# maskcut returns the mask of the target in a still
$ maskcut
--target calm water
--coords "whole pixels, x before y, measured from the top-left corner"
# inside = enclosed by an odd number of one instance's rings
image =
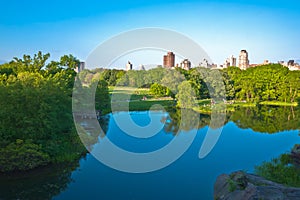
[[[191,134],[192,130],[197,130],[197,134],[190,148],[175,162],[165,168],[154,172],[138,174],[134,174],[117,171],[106,166],[89,154],[77,163],[71,166],[44,169],[21,177],[5,178],[0,178],[0,199],[18,198],[31,199],[55,199],[59,200],[70,199],[135,199],[139,200],[144,199],[213,199],[213,187],[216,177],[223,173],[228,173],[238,170],[245,170],[252,173],[255,166],[291,150],[294,144],[300,143],[299,130],[299,112],[289,108],[264,107],[259,109],[242,109],[227,117],[221,136],[212,151],[204,159],[199,159],[198,154],[207,131],[211,116],[205,115],[200,116],[200,124],[189,123],[183,132],[176,135],[180,117],[180,112],[155,112],[151,113],[156,120],[157,126],[165,127],[158,134],[147,139],[140,139],[129,136],[119,129],[112,115],[108,115],[104,121],[106,131],[106,135],[99,135],[98,142],[93,145],[93,151],[97,150],[102,140],[106,137],[123,149],[137,153],[154,151],[161,148],[177,137],[183,140]],[[148,112],[131,112],[131,118],[138,124],[142,126],[148,125],[150,121]],[[88,125],[89,121],[82,121],[83,125]],[[193,115],[190,120],[194,117],[199,117],[198,115]],[[126,115],[121,112],[116,115]]]

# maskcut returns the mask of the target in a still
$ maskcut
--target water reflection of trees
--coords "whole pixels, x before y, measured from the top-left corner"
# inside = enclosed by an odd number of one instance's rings
[[[162,118],[161,122],[165,124],[164,128],[165,132],[170,133],[174,134],[172,135],[176,135],[181,131],[188,131],[194,129],[198,129],[199,127],[199,121],[200,117],[199,113],[196,113],[195,111],[187,109],[172,109],[168,110],[169,115],[162,117]]]
[[[76,128],[81,140],[89,151],[91,151],[93,146],[93,145],[97,143],[99,137],[101,138],[105,137],[106,133],[108,129],[110,118],[110,114],[102,116],[101,117],[96,120],[97,119],[77,119],[76,122]]]
[[[221,123],[215,123],[211,124],[211,115],[207,114],[199,114],[199,113],[189,109],[170,109],[166,111],[170,114],[167,116],[162,117],[162,118],[161,122],[165,124],[164,128],[165,132],[170,133],[174,134],[172,135],[177,135],[179,130],[184,131],[189,131],[193,129],[198,129],[202,128],[206,126],[210,126],[211,128],[216,129],[221,127],[224,125],[224,121],[222,118],[225,116],[220,116],[216,115],[215,117],[220,117],[220,120],[216,119],[213,121],[221,121]],[[228,119],[228,117],[226,117],[225,123],[227,123]]]
[[[245,108],[240,108],[231,114],[230,120],[234,122],[239,127],[243,129],[251,128],[253,130],[257,132],[266,133],[270,133],[270,134],[278,132],[291,130],[295,130],[299,129],[300,125],[300,108],[291,107],[261,106],[257,107]]]
[[[73,181],[71,177],[72,172],[79,166],[79,160],[72,163],[68,163],[68,165],[56,165],[48,166],[43,168],[37,169],[23,173],[0,174],[0,199],[20,199],[24,200],[31,199],[51,199],[62,192],[67,189],[69,183]],[[91,149],[93,145],[97,143],[99,137],[105,137],[108,127],[110,115],[106,115],[101,117],[97,120],[89,119],[78,119],[76,124],[78,133],[87,146],[87,147]],[[96,127],[99,127],[99,123],[102,129],[101,131]]]
[[[79,161],[78,161],[65,165],[60,165],[50,166],[20,174],[13,173],[13,174],[0,175],[0,199],[20,199],[24,200],[31,199],[45,199],[43,200],[51,199],[62,192],[67,188],[69,183],[73,181],[71,177],[72,172],[79,166]]]
[[[290,107],[263,106],[256,106],[258,107],[237,108],[235,112],[227,113],[225,117],[225,123],[224,120],[224,115],[222,114],[214,116],[214,121],[218,123],[212,123],[210,114],[200,114],[191,110],[179,109],[170,109],[166,111],[170,114],[167,116],[162,118],[162,123],[165,123],[165,131],[174,135],[176,135],[180,129],[184,131],[188,131],[194,129],[199,129],[208,126],[213,129],[216,129],[221,127],[230,121],[234,122],[239,128],[246,129],[250,128],[254,131],[264,133],[268,133],[270,134],[285,131],[291,130],[295,130],[299,129],[300,125],[300,108]]]

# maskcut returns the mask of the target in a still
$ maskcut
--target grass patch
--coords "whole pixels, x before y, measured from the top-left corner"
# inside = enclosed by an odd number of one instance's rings
[[[136,111],[149,110],[152,106],[157,105],[159,105],[163,107],[165,108],[176,107],[175,102],[172,98],[168,97],[165,97],[157,98],[151,95],[149,95],[149,89],[145,88],[120,87],[111,87],[110,86],[109,91],[112,97],[112,99],[111,103],[114,110],[121,111],[127,111],[128,109],[128,103],[129,105],[129,110],[132,111]],[[157,106],[157,109],[161,109],[159,108],[161,107]]]
[[[296,187],[300,187],[300,169],[294,165],[289,154],[284,154],[277,158],[273,159],[269,162],[265,162],[261,165],[255,167],[255,173],[269,180],[289,186]]]
[[[255,107],[256,105],[255,103],[237,102],[236,101],[233,103],[228,102],[228,103],[219,102],[216,104],[212,105],[211,105],[209,99],[204,100],[197,100],[198,106],[193,108],[194,111],[205,114],[211,114],[213,109],[216,111],[214,112],[223,113],[230,112],[234,112],[236,108],[241,107]]]
[[[112,106],[114,106],[114,110],[121,111],[127,111],[128,109],[128,102],[129,104],[129,110],[132,111],[138,111],[149,110],[152,106],[157,105],[159,105],[165,108],[169,108],[174,107],[174,101],[172,100],[146,100],[144,101],[139,101],[121,102],[114,102],[113,101]],[[160,110],[160,107],[157,107],[157,110]]]
[[[113,96],[112,100],[115,101],[126,101],[128,100],[133,101],[142,100],[145,96],[147,99],[151,99],[155,98],[151,95],[149,95],[149,89],[145,88],[141,88],[123,87],[109,87],[109,92],[111,96]]]
[[[299,105],[295,102],[291,103],[287,102],[270,101],[266,101],[258,103],[261,105],[267,105],[282,106],[295,106]]]

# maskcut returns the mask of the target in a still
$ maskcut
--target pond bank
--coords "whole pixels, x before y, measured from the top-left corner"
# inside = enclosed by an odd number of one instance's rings
[[[267,180],[259,176],[251,174],[248,174],[242,171],[237,171],[229,175],[223,174],[218,177],[215,183],[214,188],[214,199],[219,200],[241,200],[239,199],[247,200],[262,199],[267,200],[271,200],[275,199],[280,200],[294,200],[299,199],[300,195],[300,188],[291,187],[287,187],[283,185]]]

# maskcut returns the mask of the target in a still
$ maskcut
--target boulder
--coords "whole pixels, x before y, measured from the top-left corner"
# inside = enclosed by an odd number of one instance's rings
[[[300,188],[288,187],[282,185],[265,179],[259,176],[253,174],[249,174],[242,171],[238,171],[229,175],[225,174],[220,175],[217,179],[214,186],[214,199],[217,200],[261,200],[259,199],[268,200],[300,200]]]
[[[296,165],[294,166],[300,167],[300,145],[298,144],[296,144],[293,148],[291,152],[291,155],[290,155],[292,159],[294,164]]]

